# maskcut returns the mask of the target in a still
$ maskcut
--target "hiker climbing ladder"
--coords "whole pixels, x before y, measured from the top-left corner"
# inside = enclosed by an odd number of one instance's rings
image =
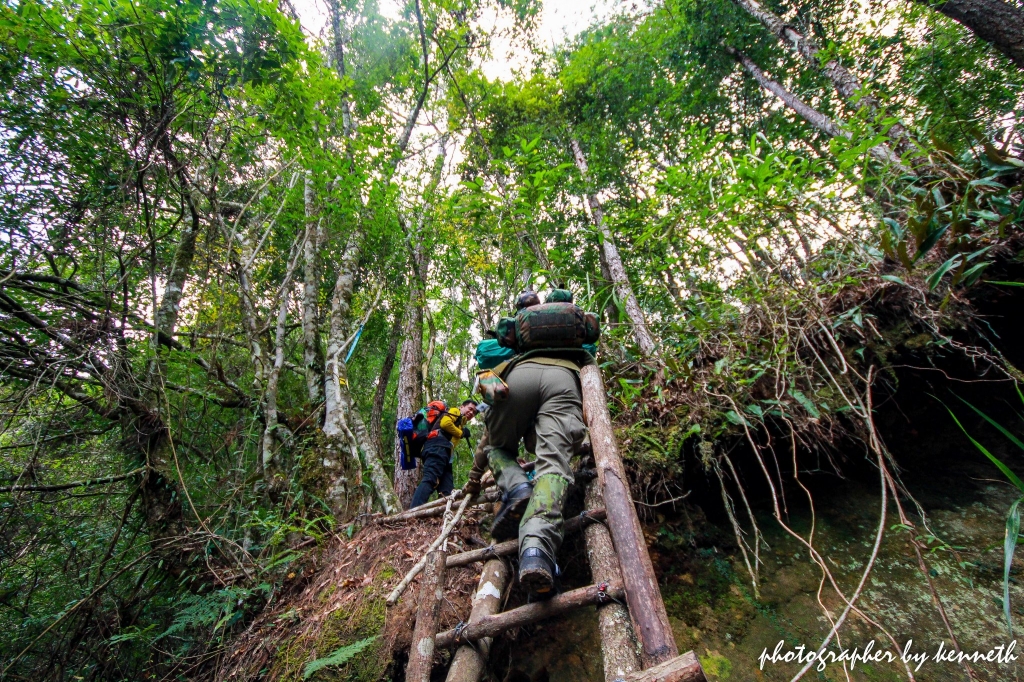
[[[499,557],[517,552],[516,539],[487,548],[448,556],[441,547],[471,501],[463,498],[455,517],[443,524],[442,533],[429,552],[403,582],[402,590],[419,570],[425,567],[406,677],[407,682],[429,682],[435,649],[458,646],[446,682],[478,682],[483,673],[492,638],[510,629],[534,623],[586,606],[597,605],[606,682],[707,682],[704,673],[694,652],[678,653],[615,440],[600,369],[591,364],[580,371],[585,419],[589,429],[598,478],[588,484],[585,499],[588,511],[564,524],[566,534],[583,530],[594,584],[556,595],[548,601],[529,604],[499,613],[501,598],[509,582],[509,571]],[[451,631],[437,632],[445,569],[484,561],[484,565],[469,620]],[[396,588],[388,602],[396,601],[402,592]],[[640,644],[639,656],[634,641]]]

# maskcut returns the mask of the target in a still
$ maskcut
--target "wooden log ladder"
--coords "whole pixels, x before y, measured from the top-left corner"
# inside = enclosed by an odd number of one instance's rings
[[[692,651],[679,655],[642,532],[612,428],[603,381],[596,365],[581,369],[584,415],[589,429],[598,478],[587,485],[585,501],[589,511],[566,522],[565,533],[583,531],[594,584],[560,593],[551,599],[501,612],[502,596],[511,581],[509,569],[499,557],[517,553],[517,540],[449,556],[436,548],[425,559],[417,615],[406,675],[407,682],[429,682],[435,649],[456,647],[446,682],[480,682],[494,637],[512,628],[534,623],[586,606],[597,605],[605,682],[707,682],[699,660]],[[437,632],[445,569],[480,562],[484,564],[469,620],[454,631]],[[441,533],[447,537],[470,501],[464,499],[456,518]],[[397,600],[402,591],[396,590],[389,602]]]

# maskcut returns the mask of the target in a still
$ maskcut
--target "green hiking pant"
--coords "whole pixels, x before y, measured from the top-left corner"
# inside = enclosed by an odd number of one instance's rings
[[[570,458],[584,438],[581,390],[577,373],[564,367],[526,362],[514,367],[505,379],[509,387],[509,399],[492,407],[486,413],[489,444],[488,461],[498,486],[504,493],[529,480],[516,460],[520,439],[524,440],[526,449],[537,456],[533,496],[520,523],[519,534],[520,552],[531,547],[540,548],[554,561],[562,541],[562,510],[573,475],[570,466]]]

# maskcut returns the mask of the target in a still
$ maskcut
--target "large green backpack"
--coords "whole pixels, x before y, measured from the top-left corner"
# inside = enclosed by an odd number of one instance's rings
[[[581,348],[586,344],[595,344],[600,336],[600,327],[597,315],[585,311],[573,303],[559,301],[530,306],[519,311],[514,318],[502,318],[496,328],[497,341],[502,346],[520,352],[538,349]]]

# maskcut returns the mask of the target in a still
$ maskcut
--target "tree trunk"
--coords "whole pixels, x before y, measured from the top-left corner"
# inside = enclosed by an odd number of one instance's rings
[[[339,0],[331,0],[329,6],[332,32],[334,69],[343,81],[346,76],[346,67],[344,50],[345,38],[341,25],[342,13]],[[341,102],[343,129],[343,137],[349,141],[354,135],[354,128],[347,88],[341,98]]]
[[[435,160],[430,181],[424,191],[424,202],[417,218],[415,230],[409,236],[409,242],[413,245],[411,257],[412,275],[410,279],[409,296],[404,315],[403,339],[399,372],[397,418],[409,417],[423,406],[423,319],[426,294],[425,290],[430,259],[426,246],[427,229],[433,193],[439,183],[446,152],[447,134],[440,140],[440,151]],[[419,477],[419,468],[404,471],[400,465],[400,443],[396,440],[394,450],[394,489],[403,509],[407,509],[411,503]]]
[[[597,607],[598,618],[605,682],[613,682],[641,669],[641,662],[636,639],[628,609],[619,602],[608,602]],[[622,573],[608,528],[602,524],[589,524],[584,531],[586,549],[593,583],[610,582],[622,582]],[[588,510],[603,506],[600,481],[596,479],[586,485],[584,505]]]
[[[157,546],[167,541],[160,549],[170,573],[177,574],[184,568],[185,560],[176,548],[167,549],[186,532],[182,509],[182,492],[169,431],[162,416],[164,409],[158,398],[157,403],[143,407],[140,399],[131,419],[123,422],[123,432],[135,440],[149,470],[143,478],[142,499],[148,529]],[[169,132],[164,132],[159,143],[171,173],[181,185],[178,189],[189,216],[187,224],[180,235],[171,264],[166,276],[163,294],[154,311],[154,348],[160,349],[160,335],[173,340],[180,311],[180,304],[195,256],[197,239],[201,230],[201,221],[192,187],[183,163],[176,157]],[[163,366],[155,357],[150,366],[151,379],[162,382]],[[131,382],[126,392],[135,398],[137,384],[134,377],[127,377]]]
[[[397,392],[397,418],[410,416],[422,407],[422,380],[421,369],[423,354],[423,295],[420,274],[426,264],[426,258],[421,243],[417,240],[412,257],[413,262],[418,262],[410,279],[409,298],[403,318],[403,335]],[[400,465],[400,444],[396,441],[394,451],[395,470],[394,479],[394,488],[403,509],[407,509],[411,503],[418,481],[418,468],[404,471]]]
[[[402,336],[402,317],[396,313],[390,336],[388,349],[383,362],[375,390],[369,427],[371,439],[376,443],[378,452],[385,453],[383,438],[383,415],[387,393],[398,350],[399,342]]]
[[[820,49],[817,45],[771,11],[766,9],[756,0],[732,0],[758,20],[785,45],[794,51],[806,61],[822,71],[832,82],[837,92],[854,111],[862,107],[867,108],[876,119],[881,112],[881,104],[874,95],[863,91],[862,85],[857,77],[835,59],[823,63],[819,57]],[[889,129],[888,133],[900,153],[920,149],[901,122],[895,122]]]
[[[283,424],[279,424],[277,404],[278,388],[281,372],[284,366],[284,348],[286,336],[287,311],[292,280],[302,246],[293,247],[287,270],[279,292],[280,300],[277,313],[274,341],[273,361],[267,377],[264,398],[264,409],[265,427],[262,440],[262,471],[269,490],[275,490],[277,486],[277,478],[281,468],[275,453],[275,441],[290,444],[293,436]]]
[[[928,6],[965,26],[980,38],[988,42],[1010,59],[1019,68],[1024,69],[1024,10],[1001,0],[948,0],[944,2],[935,2],[927,0],[914,0],[920,4]]]
[[[183,165],[174,153],[169,134],[163,133],[160,145],[168,164],[173,167],[169,171],[178,179],[180,186],[179,191],[189,214],[187,225],[180,236],[171,265],[166,277],[164,291],[160,302],[154,314],[154,325],[158,333],[163,333],[172,338],[175,331],[185,284],[190,273],[195,254],[196,242],[201,229],[201,221],[192,187]]]
[[[500,611],[502,596],[508,583],[509,570],[504,561],[497,559],[492,559],[485,564],[478,583],[478,589],[473,597],[469,623],[475,623],[487,616],[492,616]],[[479,682],[482,678],[489,656],[492,639],[485,637],[472,644],[464,644],[456,651],[447,675],[446,682]]]
[[[341,393],[345,415],[351,425],[351,434],[359,451],[362,455],[377,499],[385,514],[394,514],[400,512],[402,508],[395,493],[392,483],[384,467],[382,455],[384,450],[378,447],[361,416],[348,387],[346,367],[344,363],[340,363],[342,387]]]
[[[322,399],[321,393],[323,360],[318,328],[318,304],[319,286],[317,260],[320,241],[320,227],[315,218],[314,193],[311,175],[307,172],[305,179],[304,198],[306,221],[306,235],[303,246],[304,266],[302,294],[302,329],[304,369],[309,399],[312,408],[316,409]]]
[[[322,431],[326,440],[322,457],[318,456],[317,466],[322,464],[326,481],[325,500],[339,521],[344,520],[348,513],[359,508],[362,491],[361,467],[358,441],[346,420],[345,405],[349,401],[347,381],[343,376],[344,369],[340,356],[348,328],[347,324],[360,252],[356,234],[349,239],[339,264],[337,279],[333,290],[324,371],[324,411]]]
[[[622,303],[634,329],[634,335],[644,358],[658,358],[656,342],[650,332],[643,312],[635,295],[612,234],[605,221],[600,203],[594,195],[588,192],[586,196],[591,211],[592,221],[602,235],[601,252],[608,270],[608,275],[614,285],[617,296]],[[582,150],[577,140],[571,139],[571,145],[577,167],[586,182],[588,181],[588,165]]]
[[[852,134],[842,128],[833,120],[809,106],[779,83],[773,80],[762,71],[759,66],[743,53],[728,46],[723,48],[738,61],[763,88],[776,96],[788,107],[820,132],[830,137],[840,137],[848,140],[852,138]],[[872,157],[884,164],[894,166],[903,174],[913,175],[914,171],[902,163],[897,155],[887,145],[881,144],[868,150]]]

